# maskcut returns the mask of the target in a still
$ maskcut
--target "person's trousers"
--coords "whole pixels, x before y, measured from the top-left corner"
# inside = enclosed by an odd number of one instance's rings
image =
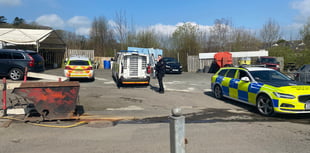
[[[163,77],[161,76],[157,76],[158,81],[159,85],[159,92],[164,92],[163,81]]]

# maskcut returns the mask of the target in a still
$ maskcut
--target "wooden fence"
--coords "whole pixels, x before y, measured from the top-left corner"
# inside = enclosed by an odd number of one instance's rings
[[[213,61],[213,59],[204,60],[200,60],[199,57],[200,56],[188,56],[187,59],[187,66],[188,72],[207,72],[209,68]]]

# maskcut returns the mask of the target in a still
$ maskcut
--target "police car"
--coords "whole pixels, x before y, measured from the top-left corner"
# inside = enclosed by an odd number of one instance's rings
[[[82,78],[90,79],[92,82],[95,78],[95,75],[93,67],[91,60],[87,57],[81,56],[72,56],[74,57],[70,57],[66,62],[65,68],[64,70],[64,74],[69,80],[75,78],[81,79]]]
[[[261,114],[267,116],[271,116],[277,113],[310,113],[310,85],[305,84],[300,82],[294,81],[287,76],[283,74],[278,71],[272,69],[260,67],[223,67],[213,75],[211,79],[211,87],[215,97],[219,99],[224,97],[255,106]]]

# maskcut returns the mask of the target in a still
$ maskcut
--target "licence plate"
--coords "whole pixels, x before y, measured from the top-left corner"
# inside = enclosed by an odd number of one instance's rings
[[[174,69],[171,71],[178,71],[178,69]]]

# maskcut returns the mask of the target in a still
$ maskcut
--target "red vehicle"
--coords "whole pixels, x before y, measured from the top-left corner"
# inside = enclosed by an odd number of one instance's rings
[[[208,72],[209,73],[213,73],[217,72],[220,68],[230,66],[232,66],[233,62],[232,55],[230,52],[219,52],[215,54],[214,55],[214,60]]]
[[[261,56],[263,57],[259,57],[257,60],[257,63],[255,64],[261,65],[265,65],[265,67],[270,68],[275,70],[280,71],[280,65],[276,58],[275,57],[265,56]]]

